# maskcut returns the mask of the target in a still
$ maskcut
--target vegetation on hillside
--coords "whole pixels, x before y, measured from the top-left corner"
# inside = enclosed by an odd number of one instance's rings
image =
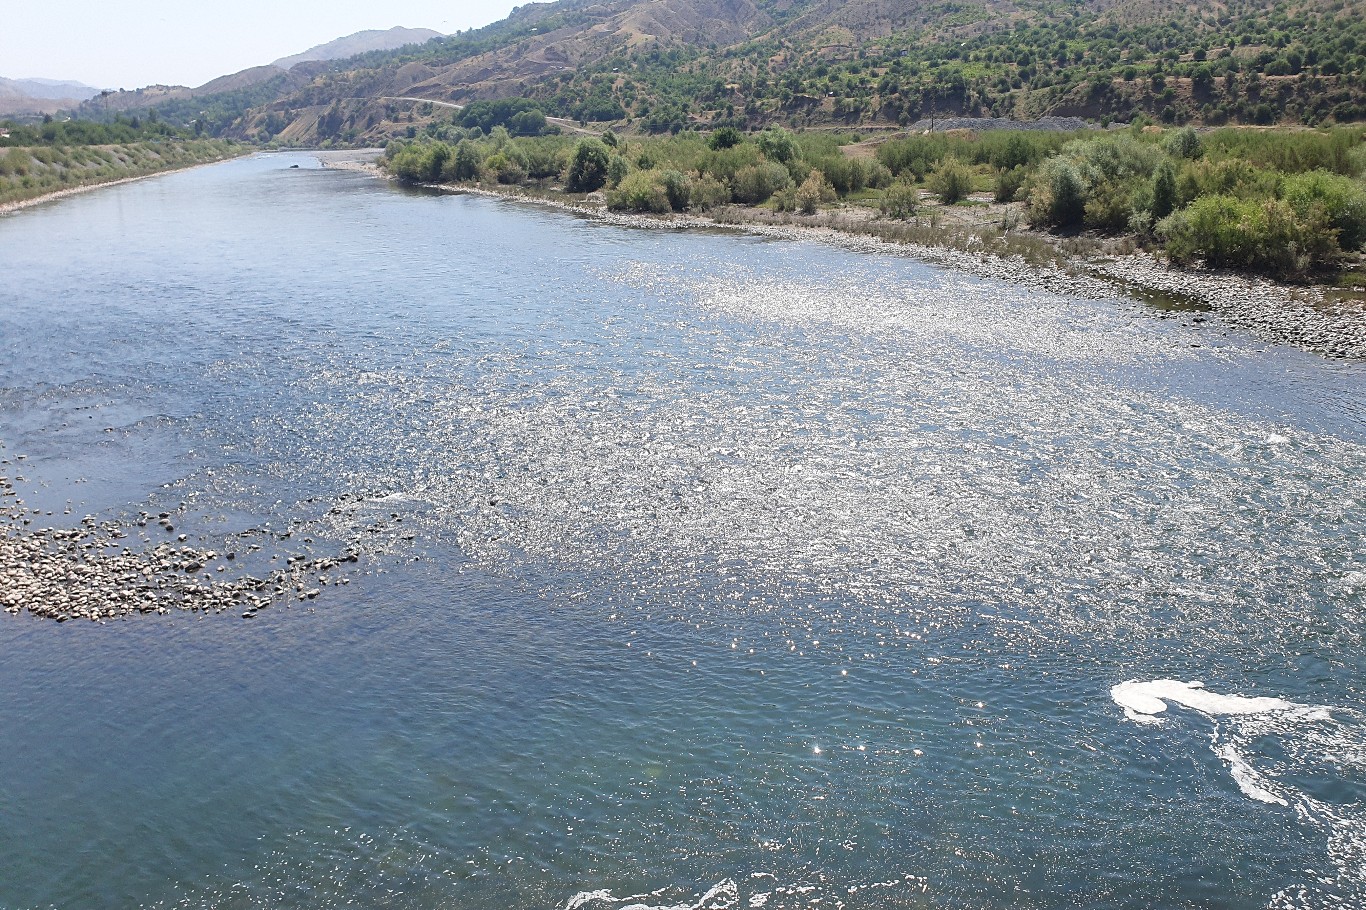
[[[23,125],[11,120],[0,121],[0,128],[6,135],[0,138],[0,147],[93,145],[160,140],[182,135],[160,120],[153,110],[146,118],[120,116],[111,122],[103,123],[86,120],[67,120],[59,122],[48,115],[41,124]]]
[[[1214,7],[1142,0],[1117,5],[1098,0],[934,0],[922,6],[851,0],[837,5],[810,0],[763,0],[737,5],[736,21],[706,17],[692,0],[659,0],[646,6],[631,0],[562,0],[522,7],[504,22],[419,45],[317,64],[302,72],[215,94],[146,101],[170,124],[265,142],[283,134],[290,142],[379,143],[425,125],[432,115],[415,117],[407,96],[461,102],[519,98],[547,115],[653,134],[717,128],[899,127],[949,116],[1001,116],[1027,120],[1046,115],[1080,116],[1101,125],[1143,117],[1167,125],[1315,125],[1366,121],[1366,18],[1352,0],[1232,0]],[[108,119],[96,98],[81,109],[85,118]]]
[[[757,5],[769,14],[769,26],[750,40],[728,46],[669,39],[603,44],[573,66],[528,78],[510,73],[504,95],[529,97],[544,113],[590,122],[616,122],[629,129],[657,134],[730,125],[743,128],[896,125],[953,115],[1034,118],[1048,114],[1078,115],[1102,123],[1141,116],[1169,125],[1350,123],[1366,118],[1366,19],[1349,0],[1235,0],[1216,10],[1151,0],[1107,8],[1098,3],[1016,3],[1005,0],[944,0],[893,21],[867,23],[865,39],[846,29],[811,26],[811,3]],[[381,95],[397,65],[419,61],[434,71],[498,49],[501,56],[486,58],[494,69],[537,47],[531,39],[546,22],[509,22],[387,58],[382,53],[351,62],[352,69],[326,75],[297,98],[299,104]],[[555,23],[570,28],[597,20],[571,4]]]
[[[74,120],[23,127],[10,121],[0,122],[0,126],[8,135],[0,139],[0,205],[36,198],[54,192],[130,178],[227,158],[239,152],[241,147],[222,139],[207,139],[181,135],[153,117],[143,122],[136,117],[105,124]]]
[[[811,213],[839,200],[877,210],[882,218],[905,219],[954,205],[973,205],[972,196],[1010,204],[1037,228],[1066,234],[1086,229],[1101,235],[1123,235],[1165,251],[1171,259],[1300,279],[1334,268],[1360,252],[1366,240],[1366,129],[1359,127],[1294,131],[1227,128],[1201,134],[1190,128],[1138,127],[1119,131],[944,133],[910,136],[882,143],[872,158],[844,154],[852,136],[827,133],[793,133],[778,127],[747,135],[726,127],[707,135],[690,130],[666,137],[622,137],[608,131],[602,140],[561,136],[515,137],[505,128],[444,126],[414,141],[390,143],[384,164],[400,181],[524,185],[582,194],[601,191],[610,209],[638,212],[708,211],[723,205],[762,207],[778,212]]]

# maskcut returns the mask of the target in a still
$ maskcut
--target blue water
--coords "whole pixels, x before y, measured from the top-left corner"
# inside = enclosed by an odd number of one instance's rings
[[[174,538],[136,516],[167,511],[195,545],[242,553],[231,571],[265,573],[293,557],[357,551],[360,561],[329,573],[314,600],[282,594],[256,616],[178,612],[92,623],[0,616],[0,907],[849,907],[1366,907],[1366,509],[1366,368],[1266,344],[1216,320],[1187,326],[1117,296],[1080,299],[945,271],[907,257],[731,234],[630,229],[488,199],[413,193],[294,154],[261,156],[92,193],[0,218],[0,459],[31,524],[11,518],[6,535],[96,518],[125,526],[134,550]],[[1216,694],[1277,697],[1330,712],[1225,715],[1172,706],[1158,725],[1127,719],[1110,687],[1158,677],[1202,681]]]

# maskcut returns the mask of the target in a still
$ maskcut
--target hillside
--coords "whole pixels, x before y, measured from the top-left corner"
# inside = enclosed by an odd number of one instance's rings
[[[364,31],[332,41],[267,65],[257,66],[216,78],[198,87],[151,85],[133,91],[95,92],[78,97],[89,99],[74,110],[77,117],[105,121],[121,115],[152,114],[177,126],[188,127],[215,135],[224,134],[249,109],[266,105],[301,90],[338,58],[418,46],[441,34],[431,30],[396,27],[392,29]]]
[[[1161,122],[1201,124],[1346,122],[1366,118],[1366,20],[1360,3],[1337,0],[1232,0],[1197,9],[1164,0],[1054,2],[1040,0],[563,0],[523,7],[502,23],[398,53],[366,55],[321,75],[306,89],[244,117],[235,134],[261,138],[282,133],[292,142],[379,141],[431,116],[395,99],[418,97],[454,103],[506,97],[530,97],[550,115],[617,123],[646,132],[676,131],[690,125],[899,127],[925,118],[957,115],[1032,118],[1055,115],[1126,121],[1139,114]]]
[[[1360,0],[1224,0],[1196,8],[1165,0],[696,0],[563,0],[522,6],[505,20],[482,29],[342,60],[303,62],[264,81],[173,109],[152,93],[139,102],[182,124],[199,109],[214,132],[246,139],[301,144],[382,142],[450,119],[450,108],[416,103],[412,98],[455,104],[499,98],[528,98],[547,114],[654,134],[717,126],[898,129],[926,118],[1075,116],[1098,122],[1130,120],[1139,115],[1170,124],[1316,124],[1366,119],[1366,13]]]
[[[442,37],[442,33],[428,29],[413,29],[396,26],[387,30],[366,30],[313,47],[306,51],[274,61],[273,65],[288,70],[297,64],[310,61],[325,61],[348,58],[369,52],[393,50],[408,45],[420,45],[432,39]]]

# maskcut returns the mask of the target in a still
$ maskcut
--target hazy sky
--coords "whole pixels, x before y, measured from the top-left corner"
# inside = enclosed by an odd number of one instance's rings
[[[496,22],[525,0],[236,0],[222,4],[197,0],[43,0],[23,2],[4,2],[0,20],[0,77],[70,79],[101,88],[135,88],[154,83],[199,85],[216,77],[297,53],[319,44],[366,29],[385,29],[398,25],[447,33]]]

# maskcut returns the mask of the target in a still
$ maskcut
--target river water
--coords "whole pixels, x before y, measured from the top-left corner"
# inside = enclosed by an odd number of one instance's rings
[[[73,527],[87,515],[126,526],[132,550],[175,539],[241,555],[228,573],[265,572],[295,557],[358,553],[303,600],[286,590],[256,616],[176,612],[93,623],[0,615],[0,907],[792,908],[1366,908],[1366,371],[1125,300],[1098,286],[1092,300],[966,276],[900,256],[724,233],[623,228],[503,201],[408,192],[294,153],[236,161],[79,196],[0,220],[0,458],[32,526]],[[172,515],[174,536],[139,513]]]

